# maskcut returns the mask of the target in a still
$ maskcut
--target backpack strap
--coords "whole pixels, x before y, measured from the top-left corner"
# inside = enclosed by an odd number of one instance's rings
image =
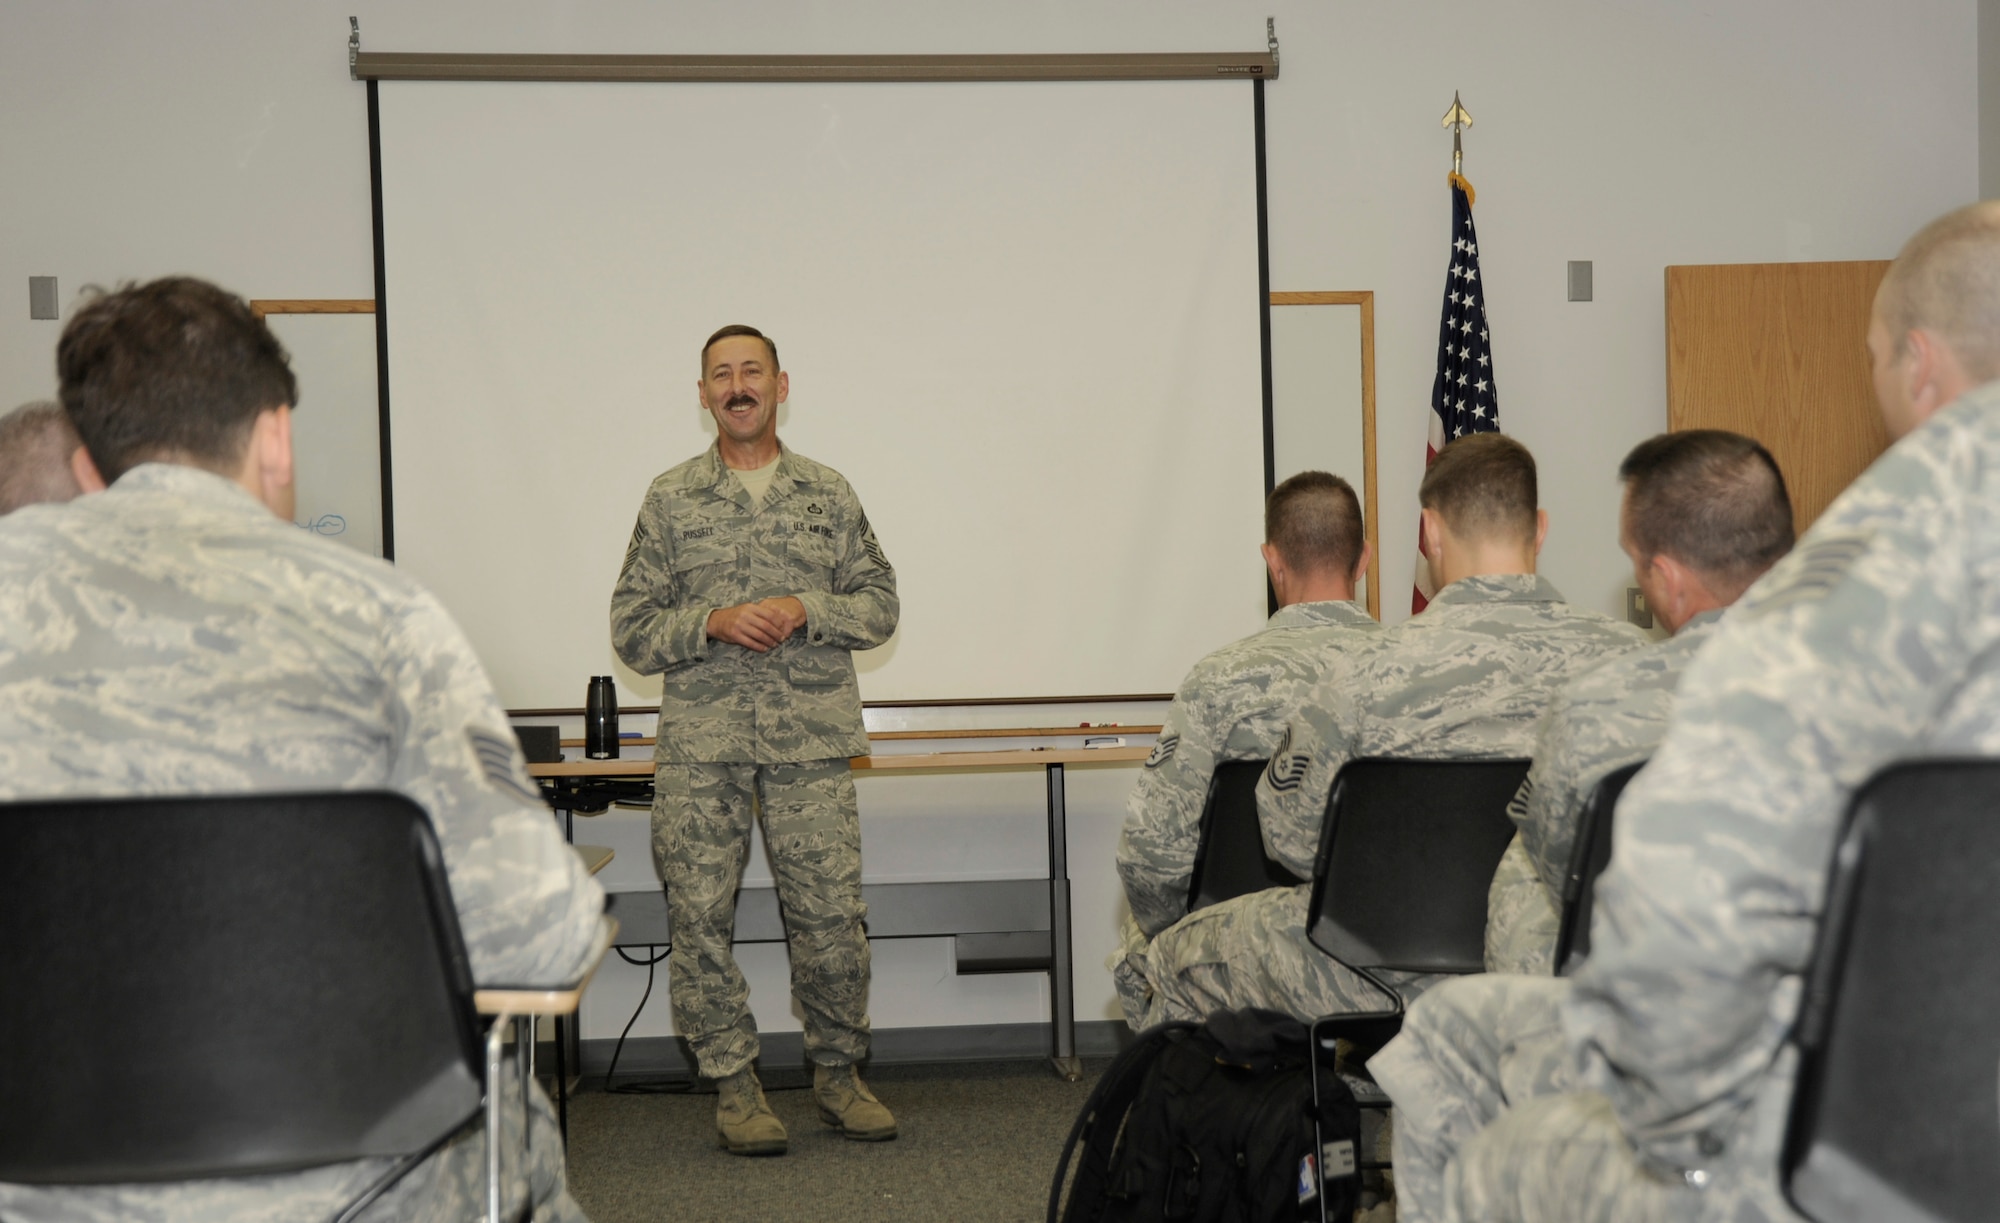
[[[1152,1064],[1167,1044],[1202,1026],[1191,1022],[1167,1022],[1145,1030],[1112,1061],[1088,1096],[1064,1144],[1052,1184],[1047,1208],[1047,1223],[1092,1223],[1100,1217],[1106,1203],[1111,1160],[1122,1123]],[[1081,1143],[1083,1155],[1076,1162],[1076,1179],[1065,1211],[1062,1193],[1072,1159]]]

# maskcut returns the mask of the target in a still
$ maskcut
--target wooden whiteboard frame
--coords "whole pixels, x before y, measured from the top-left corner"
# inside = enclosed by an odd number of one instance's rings
[[[274,315],[373,315],[378,311],[375,299],[249,299],[248,304],[254,316],[261,320]],[[382,408],[382,382],[381,371],[382,353],[380,325],[377,329],[377,394],[378,460],[381,482],[381,556],[393,563],[393,548],[388,481],[388,422]]]
[[[1376,459],[1375,347],[1373,290],[1345,291],[1271,292],[1268,303],[1272,306],[1350,305],[1360,307],[1363,474],[1364,487],[1362,491],[1365,540],[1371,551],[1367,570],[1367,611],[1374,619],[1381,619],[1379,577],[1380,553],[1378,534]]]
[[[376,311],[374,299],[251,299],[248,304],[254,315],[260,319],[275,314],[372,314]]]

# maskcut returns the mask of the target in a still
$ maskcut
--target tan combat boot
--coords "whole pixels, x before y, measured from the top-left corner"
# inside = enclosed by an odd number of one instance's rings
[[[769,1107],[754,1071],[747,1068],[738,1074],[716,1081],[718,1099],[716,1119],[721,1145],[731,1154],[750,1156],[781,1155],[787,1151],[788,1137],[785,1128]]]
[[[815,1065],[814,1094],[822,1121],[839,1129],[844,1137],[859,1141],[883,1141],[894,1139],[898,1132],[894,1117],[861,1080],[854,1066],[850,1064],[834,1066]]]

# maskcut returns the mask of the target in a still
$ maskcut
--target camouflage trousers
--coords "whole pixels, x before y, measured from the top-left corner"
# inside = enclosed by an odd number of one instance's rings
[[[1369,1061],[1375,1078],[1391,1097],[1399,1119],[1396,1164],[1399,1218],[1412,1223],[1586,1220],[1607,1223],[1641,1223],[1699,1217],[1700,1194],[1644,1168],[1603,1095],[1577,1090],[1577,1073],[1559,1013],[1570,983],[1546,977],[1479,975],[1443,983],[1412,1005],[1400,1035]]]
[[[1554,973],[1553,957],[1560,927],[1560,915],[1553,896],[1536,869],[1518,832],[1501,860],[1490,888],[1484,959],[1487,972],[1547,976]]]
[[[1309,1020],[1328,1014],[1391,1010],[1395,1002],[1366,978],[1312,946],[1306,937],[1309,885],[1268,890],[1222,902],[1188,915],[1146,944],[1134,925],[1112,967],[1127,1022],[1136,1030],[1171,1020],[1204,1020],[1216,1010],[1254,1006],[1276,1010]],[[1440,978],[1433,974],[1378,972],[1374,975],[1405,998],[1414,997]]]
[[[691,1045],[702,1075],[721,1079],[747,1068],[760,1052],[757,1030],[748,1005],[748,987],[731,951],[737,895],[749,850],[754,805],[762,823],[789,944],[792,993],[803,1012],[806,1053],[816,1064],[837,1065],[865,1059],[870,1039],[866,1005],[871,957],[863,926],[858,812],[849,763],[844,759],[786,764],[658,764],[652,822],[653,850],[665,884],[673,942],[668,964],[675,1030]]]
[[[184,1220],[205,1223],[257,1223],[286,1218],[329,1219],[388,1170],[390,1160],[368,1160],[273,1176],[174,1183],[48,1187],[0,1184],[0,1218],[12,1223],[107,1223],[129,1220]],[[588,1223],[567,1191],[563,1143],[550,1101],[538,1084],[532,1086],[525,1111],[530,1142],[525,1166],[520,1158],[524,1115],[518,1073],[510,1061],[502,1074],[503,1217],[515,1217],[527,1199],[534,1223]],[[475,1120],[358,1216],[373,1223],[469,1223],[485,1217],[484,1128]]]
[[[1369,1061],[1377,1082],[1390,1094],[1398,1116],[1396,1168],[1400,1218],[1415,1223],[1674,1223],[1691,1219],[1728,1223],[1775,1223],[1799,1219],[1783,1199],[1775,1177],[1796,1061],[1791,1050],[1779,1054],[1733,1133],[1696,1184],[1685,1176],[1649,1165],[1635,1148],[1605,1096],[1580,1086],[1580,1073],[1560,1016],[1571,984],[1563,979],[1483,974],[1446,982],[1413,1004],[1399,1036]]]

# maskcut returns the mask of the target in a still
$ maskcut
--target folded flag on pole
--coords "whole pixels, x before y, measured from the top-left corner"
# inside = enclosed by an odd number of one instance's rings
[[[1449,176],[1453,202],[1453,238],[1440,325],[1426,456],[1426,467],[1449,441],[1466,434],[1499,430],[1497,402],[1476,235],[1472,215],[1473,189],[1467,180],[1455,172]],[[1436,590],[1420,532],[1411,614],[1423,611]]]

